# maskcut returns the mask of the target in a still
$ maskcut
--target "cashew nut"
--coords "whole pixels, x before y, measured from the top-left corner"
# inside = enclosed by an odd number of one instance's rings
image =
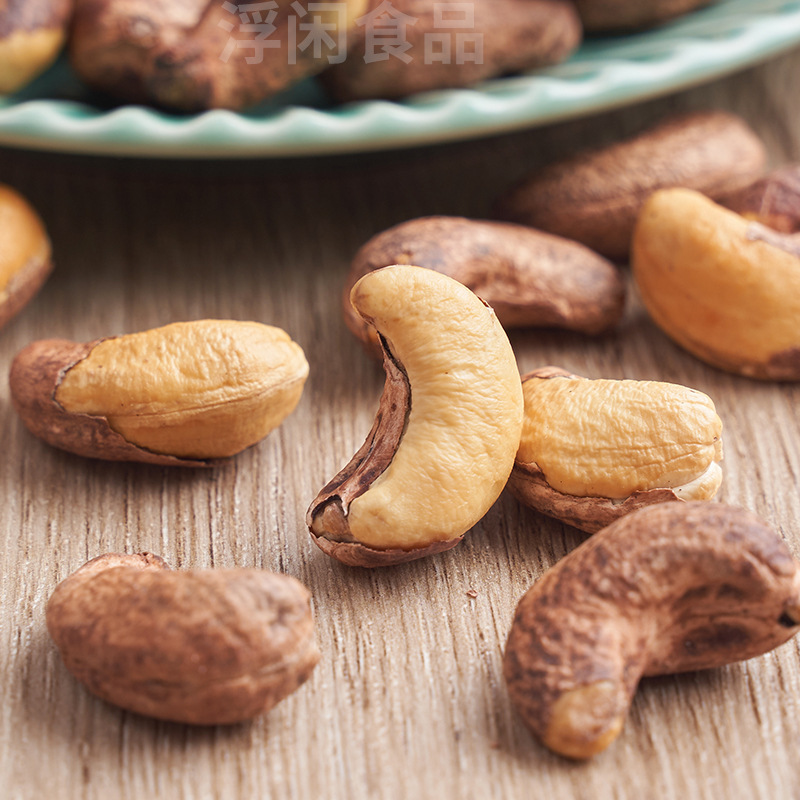
[[[360,315],[378,330],[383,345],[386,384],[372,431],[352,460],[320,493],[308,509],[307,522],[317,544],[330,555],[348,564],[371,566],[407,561],[450,548],[485,514],[505,486],[519,442],[522,419],[522,391],[513,351],[494,313],[468,289],[451,278],[421,267],[396,265],[370,272],[352,288],[352,303]]]
[[[174,324],[147,331],[83,344],[62,340],[41,340],[28,345],[15,357],[10,374],[10,387],[15,408],[30,431],[52,445],[83,456],[164,464],[201,465],[207,460],[228,457],[260,441],[296,408],[309,370],[301,348],[281,329],[253,322],[206,320]]]
[[[635,511],[595,535],[552,567],[520,600],[505,649],[504,674],[512,700],[528,727],[550,750],[575,759],[589,758],[603,750],[619,735],[641,677],[711,668],[757,656],[779,646],[800,630],[800,566],[777,535],[755,515],[742,509],[714,503],[664,503]]]
[[[144,715],[180,722],[205,725],[237,723],[265,712],[298,688],[307,679],[320,657],[315,642],[308,590],[294,578],[255,569],[172,571],[160,557],[144,553],[136,555],[107,554],[90,561],[56,586],[46,608],[47,627],[68,670],[93,693],[111,703]]]
[[[39,290],[47,278],[52,268],[50,240],[39,216],[23,197],[10,187],[0,184],[0,328],[21,310]]]
[[[668,501],[709,499],[718,491],[722,478],[722,424],[709,397],[697,390],[664,382],[624,380],[588,380],[551,366],[531,372],[522,379],[525,408],[522,437],[508,487],[521,502],[591,534],[618,518],[642,506]]]
[[[632,268],[643,303],[656,323],[681,346],[699,358],[715,366],[753,378],[780,380],[800,380],[800,234],[785,235],[719,206],[699,193],[679,188],[653,193],[643,208],[635,231],[632,249]]]
[[[351,331],[377,355],[381,352],[377,333],[356,312],[350,302],[350,292],[356,281],[372,270],[394,264],[411,264],[436,270],[463,283],[491,306],[503,327],[551,326],[593,334],[606,331],[618,323],[624,310],[625,284],[620,271],[611,263],[579,244],[523,226],[450,217],[428,217],[402,223],[374,237],[359,250],[353,261],[343,297],[345,320]]]
[[[611,259],[624,259],[628,254],[638,213],[649,195],[660,188],[682,186],[700,191],[714,198],[723,197],[749,184],[762,173],[766,157],[764,145],[743,120],[727,112],[713,111],[682,115],[668,119],[636,136],[594,151],[582,153],[547,166],[522,181],[499,201],[497,212],[501,218],[527,225],[578,241]]]

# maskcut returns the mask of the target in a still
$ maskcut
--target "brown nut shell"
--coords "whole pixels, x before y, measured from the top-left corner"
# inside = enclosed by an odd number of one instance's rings
[[[301,50],[292,44],[304,37],[294,27],[304,17],[318,21],[333,41],[341,41],[357,17],[366,10],[368,0],[346,0],[324,8],[310,8],[309,0],[281,0],[277,7],[247,9],[247,4],[225,3],[214,0],[128,0],[124,4],[107,0],[77,0],[69,46],[70,59],[74,69],[87,84],[119,99],[191,112],[214,108],[240,109],[257,103],[294,83],[329,66],[328,57],[339,58],[344,53],[330,52],[315,55],[314,45]],[[251,25],[264,25],[256,31]]]
[[[19,193],[7,186],[0,184],[0,328],[24,308],[40,289],[52,270],[51,244],[43,223],[36,212]]]
[[[473,0],[459,8],[439,10],[440,4],[425,0],[392,0],[392,12],[414,19],[404,27],[400,54],[386,59],[371,58],[367,38],[381,32],[380,25],[372,28],[369,16],[381,8],[382,0],[370,0],[368,13],[363,24],[355,29],[348,44],[348,59],[323,72],[321,78],[333,96],[340,102],[376,98],[400,98],[419,92],[468,86],[493,77],[558,63],[566,59],[579,45],[582,35],[579,18],[572,3],[567,0]]]
[[[800,380],[800,236],[781,234],[728,210],[697,193],[679,188],[655,193],[644,206],[637,225],[632,250],[632,268],[642,300],[655,322],[679,345],[709,364],[750,378],[791,381]]]
[[[203,319],[82,344],[63,340],[44,340],[31,343],[14,358],[9,377],[13,405],[29,431],[51,445],[87,457],[167,465],[204,466],[256,444],[295,409],[309,369],[302,351],[282,330],[258,323]]]
[[[643,2],[636,0],[575,0],[584,28],[587,32],[621,32],[635,30],[653,26],[711,4],[719,0],[650,0]]]
[[[710,397],[683,386],[653,381],[585,379],[556,367],[545,367],[527,374],[522,380],[525,411],[521,440],[508,488],[524,504],[591,534],[621,517],[647,505],[691,499],[710,499],[721,485],[722,425]]]
[[[12,93],[23,87],[46,69],[56,58],[66,38],[66,32],[73,5],[72,0],[5,0],[0,9],[0,94]]]
[[[393,264],[411,264],[432,269],[461,282],[490,305],[505,328],[548,326],[597,335],[614,327],[621,319],[625,301],[625,282],[619,270],[611,263],[579,244],[519,225],[440,216],[409,220],[375,236],[360,249],[353,260],[343,296],[344,316],[349,329],[377,355],[381,352],[377,334],[354,310],[349,298],[352,286],[368,272]]]
[[[749,184],[762,174],[766,158],[764,145],[742,119],[726,111],[695,112],[670,118],[636,136],[599,149],[582,153],[545,167],[522,181],[498,201],[495,211],[500,218],[527,225],[578,241],[609,258],[622,260],[627,257],[637,216],[647,197],[657,189],[680,186],[697,190],[713,198],[726,196]]]
[[[519,601],[505,650],[504,674],[512,702],[533,734],[556,753],[575,759],[587,759],[606,748],[620,733],[641,677],[712,668],[758,656],[784,643],[800,630],[800,566],[779,537],[759,518],[746,510],[714,503],[667,503],[642,509],[623,517],[592,537],[551,568]]]
[[[46,607],[47,626],[68,670],[93,693],[114,705],[155,718],[200,725],[233,724],[264,713],[299,687],[310,675],[319,658],[314,638],[308,590],[292,577],[251,569],[172,571],[159,557],[144,553],[136,555],[109,554],[93,559],[57,586]]]
[[[725,196],[719,203],[746,218],[763,224],[781,233],[788,234],[800,233],[800,164],[788,164],[782,166],[737,192]]]

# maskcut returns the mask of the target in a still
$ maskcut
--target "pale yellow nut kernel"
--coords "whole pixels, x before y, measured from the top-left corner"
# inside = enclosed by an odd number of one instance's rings
[[[309,369],[301,348],[281,329],[253,322],[206,320],[173,324],[160,328],[101,341],[86,357],[67,371],[56,391],[55,400],[68,412],[104,417],[112,429],[137,446],[156,452],[184,458],[218,458],[233,455],[263,438],[293,410],[299,400]]]
[[[623,500],[634,492],[660,488],[672,489],[683,499],[705,499],[714,495],[721,482],[722,424],[709,397],[693,389],[663,382],[598,380],[557,377],[546,379],[536,378],[524,381],[525,414],[522,437],[516,461],[538,466],[550,486],[562,493],[584,497],[600,497]]]

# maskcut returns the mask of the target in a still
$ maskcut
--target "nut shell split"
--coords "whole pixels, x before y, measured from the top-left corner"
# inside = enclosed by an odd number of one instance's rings
[[[158,557],[146,552],[138,555],[109,554],[93,559],[57,586],[46,607],[47,626],[68,670],[95,695],[125,709],[156,718],[199,725],[230,724],[248,720],[269,710],[307,680],[320,657],[315,643],[308,590],[292,577],[251,569],[173,571]]]
[[[613,380],[588,380],[552,366],[533,371],[523,378],[525,413],[520,444],[508,488],[522,503],[591,534],[638,508],[662,502],[711,499],[717,491],[722,481],[722,423],[710,398],[699,391],[673,384],[653,381]]]
[[[29,430],[53,446],[87,457],[171,465],[201,466],[213,460],[229,457],[260,441],[296,408],[309,370],[303,352],[281,329],[253,322],[206,320],[169,325],[149,331],[82,344],[63,340],[41,340],[28,345],[15,358],[9,375],[13,405]]]
[[[504,673],[511,700],[534,735],[555,752],[576,759],[586,759],[604,750],[620,733],[641,677],[712,668],[758,656],[782,644],[800,630],[800,566],[779,537],[760,518],[742,509],[715,503],[663,503],[633,512],[599,532],[552,567],[519,601],[505,650]]]
[[[372,431],[348,465],[323,488],[307,512],[307,523],[316,543],[327,553],[350,565],[377,566],[411,560],[455,546],[469,529],[480,520],[501,493],[513,465],[522,423],[522,392],[515,358],[508,339],[492,310],[459,282],[433,271],[415,266],[394,265],[368,273],[352,289],[352,303],[360,315],[378,330],[384,350],[385,386]]]

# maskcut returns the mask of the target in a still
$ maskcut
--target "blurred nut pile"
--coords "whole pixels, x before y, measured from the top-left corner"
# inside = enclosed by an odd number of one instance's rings
[[[723,665],[767,652],[800,631],[800,564],[766,523],[744,510],[710,502],[722,482],[722,424],[711,398],[692,388],[650,380],[612,380],[543,365],[521,379],[506,327],[549,326],[595,336],[615,327],[625,311],[625,259],[651,319],[691,355],[748,379],[800,380],[800,167],[789,165],[765,176],[765,146],[740,118],[712,110],[667,120],[625,141],[569,157],[521,180],[496,202],[494,220],[430,217],[402,222],[362,245],[343,280],[345,322],[370,355],[381,357],[386,378],[379,409],[365,443],[312,501],[305,516],[312,539],[325,553],[348,565],[380,568],[454,548],[508,487],[523,504],[594,535],[545,574],[520,601],[506,647],[504,669],[511,699],[534,734],[552,750],[575,759],[593,756],[618,737],[640,677]],[[101,554],[60,583],[47,605],[47,626],[69,670],[101,698],[140,713],[196,724],[234,723],[266,711],[306,681],[318,659],[307,590],[291,578],[247,569],[174,572],[156,555]],[[309,369],[300,347],[278,328],[254,322],[202,319],[85,343],[49,339],[31,343],[15,357],[9,376],[14,407],[28,429],[48,443],[85,457],[209,468],[262,440],[295,409]],[[319,69],[337,97],[391,96],[475,80],[565,58],[586,30],[642,26],[699,5],[696,1],[632,4],[616,0],[475,0],[475,24],[486,35],[483,68],[458,70],[395,59],[371,65],[349,57],[334,65],[281,43],[253,65],[240,47],[228,48],[231,3],[123,3],[77,0],[69,40],[72,63],[86,81],[120,98],[186,109],[246,106]],[[0,188],[0,323],[7,323],[35,294],[51,270],[50,242],[38,216],[18,194]],[[437,22],[435,2],[347,0],[335,22],[363,44],[363,15],[387,9],[418,20],[417,40]],[[14,42],[34,37],[41,69],[63,38],[66,10],[54,2],[51,16],[34,14],[6,36],[5,67],[13,61]],[[285,33],[309,3],[275,5],[268,25]]]

